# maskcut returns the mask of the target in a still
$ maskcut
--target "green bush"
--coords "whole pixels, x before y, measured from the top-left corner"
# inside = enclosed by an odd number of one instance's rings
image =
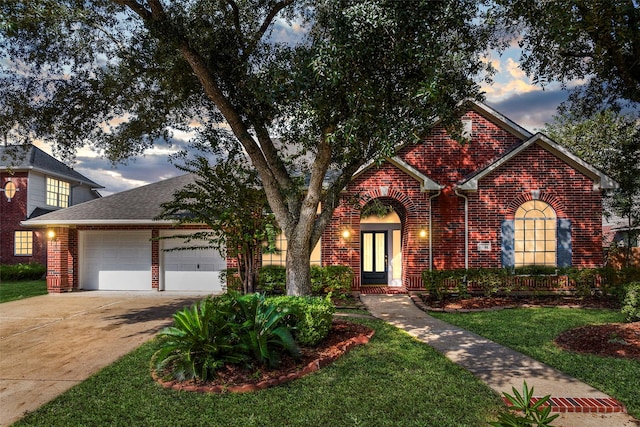
[[[258,288],[264,293],[268,295],[284,294],[286,290],[286,271],[285,267],[276,265],[268,265],[260,268],[258,275]]]
[[[154,355],[155,367],[158,372],[169,371],[171,377],[181,381],[196,378],[204,381],[215,376],[216,371],[227,363],[238,363],[247,359],[246,351],[241,342],[234,331],[234,309],[236,294],[232,293],[216,297],[209,297],[190,307],[177,312],[173,315],[174,321],[173,325],[164,329],[159,333],[160,341],[160,348]]]
[[[152,357],[156,371],[179,380],[195,379],[204,381],[215,376],[218,369],[228,364],[259,364],[273,366],[278,364],[282,352],[287,351],[295,357],[299,354],[299,348],[294,339],[288,323],[296,308],[292,305],[283,303],[279,305],[267,300],[260,294],[241,295],[235,291],[223,295],[207,298],[174,314],[174,324],[162,330],[159,335],[159,348]]]
[[[475,269],[468,269],[466,272],[466,277],[467,283],[475,283],[477,287],[481,289],[484,295],[488,297],[492,296],[501,292],[506,293],[511,290],[508,286],[508,271],[504,269],[488,268],[479,268]]]
[[[561,274],[567,275],[570,282],[575,289],[575,295],[582,298],[592,296],[595,288],[597,276],[600,274],[600,269],[586,268],[569,268],[561,271]]]
[[[286,296],[272,297],[267,300],[280,307],[290,307],[293,313],[289,320],[289,324],[292,328],[294,337],[299,344],[303,346],[315,346],[327,336],[331,328],[333,316],[335,312],[335,306],[331,301],[329,295],[325,297],[306,297]]]
[[[354,275],[350,267],[342,265],[333,265],[325,267],[311,266],[311,279],[312,291],[314,295],[325,295],[331,293],[334,297],[343,298],[350,294]]]
[[[640,321],[640,282],[631,282],[625,286],[626,294],[623,301],[623,305],[621,310],[624,315],[627,322],[631,322]]]
[[[440,301],[444,299],[453,289],[457,290],[460,294],[466,294],[467,292],[465,279],[466,269],[455,269],[453,270],[425,270],[422,274],[423,283],[425,288],[433,299]]]
[[[30,263],[28,264],[0,265],[0,280],[9,281],[32,280],[37,280],[43,278],[46,273],[46,267],[37,263]]]

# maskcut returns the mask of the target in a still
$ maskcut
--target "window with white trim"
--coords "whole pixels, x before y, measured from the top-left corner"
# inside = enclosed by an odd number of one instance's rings
[[[262,253],[262,266],[271,265],[275,265],[286,266],[286,258],[288,247],[287,240],[283,232],[276,236],[275,241],[276,253]],[[310,258],[310,264],[321,266],[321,240],[319,240],[312,252]]]
[[[556,232],[557,222],[556,211],[548,204],[539,200],[531,200],[522,204],[516,211],[514,225],[514,255],[515,267],[519,267],[532,265],[551,266],[557,266],[557,236]]]
[[[57,206],[55,207],[65,208],[69,206],[70,187],[69,183],[64,181],[53,178],[47,177],[46,180],[46,204],[50,206]]]
[[[33,231],[15,231],[14,236],[14,255],[19,256],[31,256],[33,252]]]

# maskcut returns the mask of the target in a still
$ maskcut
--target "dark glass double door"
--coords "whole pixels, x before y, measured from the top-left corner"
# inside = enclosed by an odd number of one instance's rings
[[[388,285],[388,266],[387,231],[363,231],[361,234],[361,251],[362,285]]]

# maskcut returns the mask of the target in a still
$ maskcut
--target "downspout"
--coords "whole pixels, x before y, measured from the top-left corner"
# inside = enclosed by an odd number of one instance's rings
[[[465,232],[464,230],[465,236],[465,269],[469,269],[469,244],[468,221],[468,198],[466,195],[459,193],[457,189],[453,191],[457,196],[461,197],[465,200],[464,211],[465,220],[464,218],[465,225],[464,226]]]
[[[438,190],[436,194],[429,196],[430,203],[429,208],[429,271],[433,271],[433,244],[432,237],[433,233],[432,224],[432,213],[433,199],[437,197],[441,194],[441,190]]]

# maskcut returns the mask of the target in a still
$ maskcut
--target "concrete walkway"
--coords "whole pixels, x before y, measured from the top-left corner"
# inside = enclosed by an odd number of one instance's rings
[[[172,314],[195,301],[198,296],[163,292],[139,292],[133,293],[93,291],[41,296],[0,304],[0,426],[7,426],[19,419],[28,411],[32,411],[144,343],[172,321]]]
[[[573,398],[572,402],[576,402],[575,398],[591,398],[587,401],[577,400],[585,406],[610,406],[610,397],[588,385],[566,375],[522,354],[502,346],[482,337],[434,318],[415,306],[409,295],[360,295],[361,300],[372,315],[406,331],[411,335],[431,346],[451,360],[467,369],[500,395],[504,392],[512,393],[512,387],[521,390],[524,379],[533,388],[536,396],[544,396],[549,394],[554,398]],[[617,427],[640,426],[640,422],[624,413],[571,413],[565,412],[553,422],[555,426],[574,427],[606,426]]]

